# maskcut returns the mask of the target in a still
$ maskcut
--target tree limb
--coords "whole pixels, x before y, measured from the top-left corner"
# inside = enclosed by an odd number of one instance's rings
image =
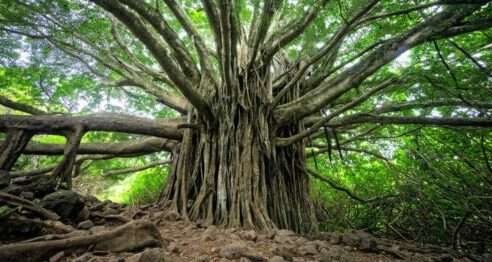
[[[87,131],[97,131],[120,132],[154,136],[173,139],[180,140],[183,132],[176,127],[183,122],[181,118],[175,119],[155,120],[120,114],[91,114],[93,115],[81,116],[57,115],[27,116],[11,115],[0,115],[0,131],[4,131],[10,128],[15,128],[40,133],[55,134],[59,134],[64,131],[71,130],[78,126],[82,126]]]
[[[146,164],[142,166],[125,168],[113,170],[111,170],[103,174],[103,176],[116,176],[124,174],[133,173],[141,171],[152,168],[157,166],[166,165],[172,163],[172,161],[168,160],[159,160],[161,161],[157,161]]]
[[[13,101],[4,96],[0,96],[0,105],[2,105],[8,108],[9,108],[26,113],[33,115],[37,115],[48,114],[44,111],[36,108],[29,105]]]
[[[80,144],[77,153],[80,154],[109,155],[112,157],[119,157],[137,154],[148,154],[161,151],[172,151],[177,145],[177,141],[159,138],[147,138],[139,140],[126,142],[106,143],[84,143]],[[64,151],[64,145],[60,144],[50,144],[31,142],[29,142],[22,152],[23,154],[34,155],[62,155]],[[0,143],[4,141],[0,141]]]
[[[283,123],[297,121],[302,118],[317,111],[325,105],[330,103],[351,89],[360,85],[364,80],[370,76],[380,68],[393,60],[405,51],[413,47],[428,41],[435,39],[444,35],[449,36],[447,33],[450,28],[457,25],[466,17],[470,15],[481,7],[481,5],[464,5],[462,6],[446,6],[444,10],[402,34],[387,41],[369,55],[331,80],[312,90],[300,98],[292,102],[277,107],[275,111],[275,115],[278,122]],[[467,31],[460,31],[457,33],[464,33]]]

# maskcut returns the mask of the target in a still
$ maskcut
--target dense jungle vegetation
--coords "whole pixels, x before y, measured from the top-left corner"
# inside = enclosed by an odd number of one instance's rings
[[[227,227],[241,227],[261,230],[275,227],[291,229],[298,232],[364,230],[380,237],[447,246],[465,252],[492,253],[492,63],[492,5],[489,1],[309,0],[165,1],[99,0],[0,0],[0,169],[14,176],[54,176],[57,188],[71,188],[78,192],[121,203],[137,206],[166,201],[180,214],[189,218]]]

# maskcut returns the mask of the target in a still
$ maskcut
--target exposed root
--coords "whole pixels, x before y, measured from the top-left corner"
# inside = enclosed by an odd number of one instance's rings
[[[158,246],[162,246],[163,240],[158,230],[154,224],[147,221],[142,220],[138,221],[133,221],[109,231],[98,233],[91,235],[84,235],[76,236],[64,239],[52,240],[10,244],[0,246],[0,261],[17,261],[21,257],[26,261],[40,261],[61,250],[67,250],[76,248],[93,246],[93,249],[97,251],[104,251],[119,252],[140,250],[146,247]]]
[[[33,219],[21,217],[13,217],[9,218],[10,221],[21,222],[25,222],[34,224],[39,225],[43,227],[48,229],[53,230],[56,232],[63,233],[69,233],[74,231],[75,230],[72,226],[68,225],[65,224],[59,221],[47,220]]]
[[[48,210],[41,207],[37,205],[31,201],[21,198],[15,196],[7,193],[1,192],[0,193],[0,202],[3,202],[12,205],[21,207],[33,212],[39,214],[44,217],[51,220],[58,220],[59,216],[51,211]]]

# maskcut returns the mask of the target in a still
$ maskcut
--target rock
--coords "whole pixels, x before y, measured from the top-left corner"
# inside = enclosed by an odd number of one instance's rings
[[[202,234],[202,240],[205,241],[211,241],[215,240],[215,235],[217,234],[217,230],[216,226],[212,226],[214,225],[207,227],[207,228]]]
[[[95,226],[91,228],[90,229],[91,234],[95,234],[100,233],[107,230],[108,229],[104,226]]]
[[[204,233],[202,236],[202,240],[206,242],[215,240],[215,237],[213,235]]]
[[[195,224],[191,224],[185,228],[185,231],[192,231],[198,229],[196,225]]]
[[[203,233],[204,234],[216,234],[217,232],[217,227],[213,225],[210,226],[209,225]]]
[[[261,233],[258,235],[257,240],[258,241],[270,240],[274,239],[275,235],[275,232],[274,231],[270,231],[272,232]]]
[[[224,258],[231,259],[238,259],[244,256],[246,251],[246,248],[243,246],[235,244],[232,244],[222,248],[219,253],[220,256]]]
[[[95,226],[93,222],[90,220],[86,220],[81,222],[80,222],[77,227],[80,229],[86,230],[91,228]]]
[[[33,200],[34,198],[34,193],[32,192],[23,191],[22,193],[21,191],[20,197],[25,198],[23,199]]]
[[[371,238],[362,238],[360,241],[359,250],[365,252],[376,252],[377,250],[377,244],[375,240]]]
[[[157,211],[159,212],[154,212],[151,214],[151,218],[152,220],[162,218],[164,214],[164,212],[162,211]]]
[[[444,254],[440,256],[439,256],[437,260],[435,261],[444,262],[453,262],[454,260],[452,256],[448,254]]]
[[[194,261],[197,262],[208,262],[210,261],[210,257],[206,255],[203,255],[199,257]]]
[[[239,260],[239,262],[251,262],[251,260],[245,257],[241,257]]]
[[[169,261],[164,258],[164,250],[160,248],[150,248],[138,254],[134,255],[123,261],[132,262],[164,262]]]
[[[333,245],[337,245],[341,243],[342,239],[341,235],[337,233],[333,233],[335,234],[332,234],[329,240],[329,243]]]
[[[286,262],[288,261],[283,258],[284,257],[279,256],[275,256],[271,258],[267,261],[272,262]]]
[[[180,215],[176,212],[175,211],[171,211],[166,214],[165,213],[164,219],[170,221],[177,221],[181,219]]]
[[[239,230],[237,228],[231,227],[233,228],[229,228],[225,230],[225,233],[230,234],[235,233]]]
[[[347,233],[342,236],[342,242],[347,245],[352,246],[359,246],[360,242],[360,239],[356,234],[352,233]]]
[[[5,188],[9,186],[11,181],[11,177],[9,172],[2,170],[0,170],[0,189],[1,189]]]
[[[279,234],[277,233],[274,238],[274,241],[278,243],[285,244],[293,244],[295,241],[295,235],[285,234]]]
[[[112,229],[112,232],[118,232],[115,236],[109,239],[103,240],[94,245],[94,251],[102,250],[103,251],[120,252],[141,250],[148,247],[161,247],[166,244],[161,235],[157,227],[151,222],[143,220],[135,220],[137,221],[132,221],[116,228]]]
[[[281,256],[285,258],[289,259],[296,256],[297,254],[294,247],[293,246],[285,245],[276,245],[278,246],[274,246],[271,250],[272,253],[276,255]]]
[[[329,247],[328,242],[326,241],[316,240],[311,242],[316,245],[319,250],[321,250],[323,248],[328,249]]]
[[[173,242],[169,244],[168,249],[170,252],[175,253],[179,253],[181,251],[177,243],[175,242]]]
[[[85,205],[80,195],[72,191],[66,190],[61,190],[47,195],[40,201],[40,205],[45,208],[53,211],[59,215],[61,219],[65,221],[69,220],[72,221],[76,221],[79,214]]]
[[[110,215],[118,215],[120,212],[117,210],[113,208],[109,207],[110,208],[106,208],[103,213],[103,214],[107,216]]]
[[[31,176],[15,178],[11,180],[11,185],[12,189],[8,193],[19,195],[23,192],[31,192],[34,194],[34,198],[42,198],[49,194],[54,193],[57,185],[56,177],[48,175],[40,175],[32,177]]]
[[[77,220],[80,221],[88,220],[90,216],[90,213],[88,208],[86,207],[88,206],[84,206],[84,207],[79,213]]]
[[[49,262],[56,262],[61,261],[61,259],[65,256],[65,252],[63,251],[61,251],[59,252],[51,257],[50,256]]]
[[[347,253],[342,247],[338,246],[333,246],[333,247],[326,251],[321,253],[319,261],[322,262],[329,262],[352,261],[354,260],[346,260],[345,257]]]
[[[91,261],[91,253],[85,253],[83,254],[75,259],[75,260],[72,261],[76,262],[84,262]]]
[[[256,241],[258,236],[254,230],[249,230],[247,231],[243,231],[239,233],[240,238],[244,240],[251,241]]]
[[[296,236],[296,233],[294,231],[283,229],[281,229],[276,231],[276,236],[287,236],[289,237]]]
[[[308,243],[304,245],[299,247],[297,251],[297,253],[303,256],[307,256],[314,255],[318,254],[318,252],[316,244],[312,242],[308,242]]]
[[[305,245],[308,240],[306,238],[302,237],[297,237],[297,239],[295,241],[296,245],[301,246]]]

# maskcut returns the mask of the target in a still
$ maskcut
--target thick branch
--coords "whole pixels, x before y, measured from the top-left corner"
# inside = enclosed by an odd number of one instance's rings
[[[172,163],[172,161],[168,160],[160,160],[162,161],[157,161],[146,164],[142,166],[136,167],[123,168],[121,169],[111,170],[102,175],[104,176],[116,176],[124,174],[133,173],[141,171],[152,168],[157,166],[166,165]]]
[[[370,114],[357,114],[332,122],[327,125],[335,127],[342,126],[346,126],[355,124],[368,123],[390,124],[411,125],[415,124],[418,125],[442,126],[465,127],[475,127],[492,128],[492,119],[480,118],[448,118],[426,117],[410,117],[388,116],[381,116]]]
[[[428,101],[413,101],[402,103],[384,105],[381,107],[376,109],[371,113],[380,114],[391,112],[396,112],[405,110],[425,108],[430,108],[447,106],[454,107],[456,106],[461,107],[465,107],[470,108],[470,105],[475,108],[488,109],[492,109],[492,103],[483,102],[479,101],[468,101],[471,103],[466,103],[459,99],[438,99],[440,100]]]
[[[252,40],[252,48],[251,52],[249,52],[251,56],[249,60],[250,60],[250,66],[254,63],[261,43],[262,43],[266,36],[270,27],[276,8],[277,3],[278,5],[278,0],[266,0],[263,4],[263,9],[259,21],[259,25],[250,25],[256,27],[253,31]]]
[[[186,75],[182,73],[168,54],[166,49],[152,33],[147,28],[138,16],[123,6],[117,0],[91,0],[119,19],[122,23],[126,25],[131,32],[147,47],[154,57],[159,63],[170,79],[197,110],[204,116],[209,119],[214,119],[208,105],[204,99],[197,91]]]
[[[0,143],[0,170],[4,170],[8,171],[12,168],[15,163],[30,140],[33,134],[25,130],[13,129],[8,128],[7,133],[6,140]]]
[[[169,47],[173,50],[178,63],[188,77],[190,77],[196,81],[198,80],[199,76],[198,69],[193,61],[192,57],[185,47],[184,43],[181,42],[178,35],[170,26],[158,12],[153,9],[148,3],[140,1],[128,0],[119,0],[123,3],[135,11],[142,17],[152,25],[155,29],[164,39],[168,44]]]
[[[203,71],[211,77],[213,76],[212,69],[213,68],[207,50],[205,43],[200,35],[193,25],[184,11],[180,5],[174,0],[165,0],[165,2],[169,8],[173,13],[181,24],[189,36],[193,41],[195,45],[200,62],[202,71]]]
[[[461,6],[448,6],[440,13],[430,18],[399,36],[387,41],[369,55],[353,66],[349,68],[332,80],[325,83],[314,89],[299,99],[287,104],[278,107],[275,113],[277,120],[282,123],[296,121],[317,111],[325,105],[330,103],[351,89],[358,86],[366,79],[375,73],[378,69],[387,64],[404,52],[409,49],[425,42],[430,41],[444,35],[449,36],[447,33],[450,28],[458,24],[465,18],[481,7],[480,5],[465,5]],[[464,33],[467,31],[461,31],[458,33]]]
[[[172,140],[157,138],[149,138],[135,141],[114,143],[86,143],[80,144],[76,154],[89,154],[106,155],[121,156],[139,154],[147,154],[162,151],[172,151],[177,144],[177,142]],[[60,144],[49,144],[30,142],[24,149],[22,153],[32,155],[62,155],[64,152],[64,145]]]
[[[72,188],[72,174],[74,166],[76,160],[77,152],[79,146],[82,138],[85,134],[83,126],[77,126],[74,131],[70,133],[66,143],[62,160],[53,172],[53,175],[57,177],[61,183],[65,183],[68,188]]]
[[[287,138],[280,138],[276,139],[276,146],[286,146],[294,143],[318,131],[323,125],[339,115],[359,105],[365,101],[377,92],[395,83],[395,79],[390,79],[378,85],[369,90],[365,93],[348,103],[344,105],[340,108],[334,111],[334,112],[322,117],[315,123],[304,131],[302,132]]]
[[[342,146],[341,145],[340,150],[344,151],[348,151],[360,153],[372,156],[379,159],[386,161],[389,161],[389,159],[380,154],[380,153],[367,150],[358,148],[355,148]],[[313,157],[320,154],[328,152],[331,149],[327,146],[324,146],[319,148],[319,150],[315,151],[308,152],[306,155],[307,158]]]
[[[46,114],[46,112],[26,104],[15,102],[3,96],[0,96],[0,104],[8,108],[34,115],[39,115]]]
[[[269,48],[265,52],[265,56],[267,61],[272,57],[273,57],[275,53],[295,39],[304,32],[307,27],[312,23],[317,16],[319,12],[330,0],[321,0],[314,4],[306,14],[302,18],[297,21],[293,23],[289,23],[288,27],[284,29],[279,31],[279,36],[276,38],[271,40],[269,44],[268,43]]]
[[[87,131],[97,131],[120,132],[154,136],[179,140],[182,136],[182,131],[177,128],[178,125],[183,123],[182,119],[153,120],[151,119],[119,114],[92,114],[94,115],[80,116],[54,115],[32,116],[4,115],[0,116],[0,132],[12,128],[22,129],[38,133],[48,133],[58,134],[64,131],[71,130],[78,126],[82,126]]]

